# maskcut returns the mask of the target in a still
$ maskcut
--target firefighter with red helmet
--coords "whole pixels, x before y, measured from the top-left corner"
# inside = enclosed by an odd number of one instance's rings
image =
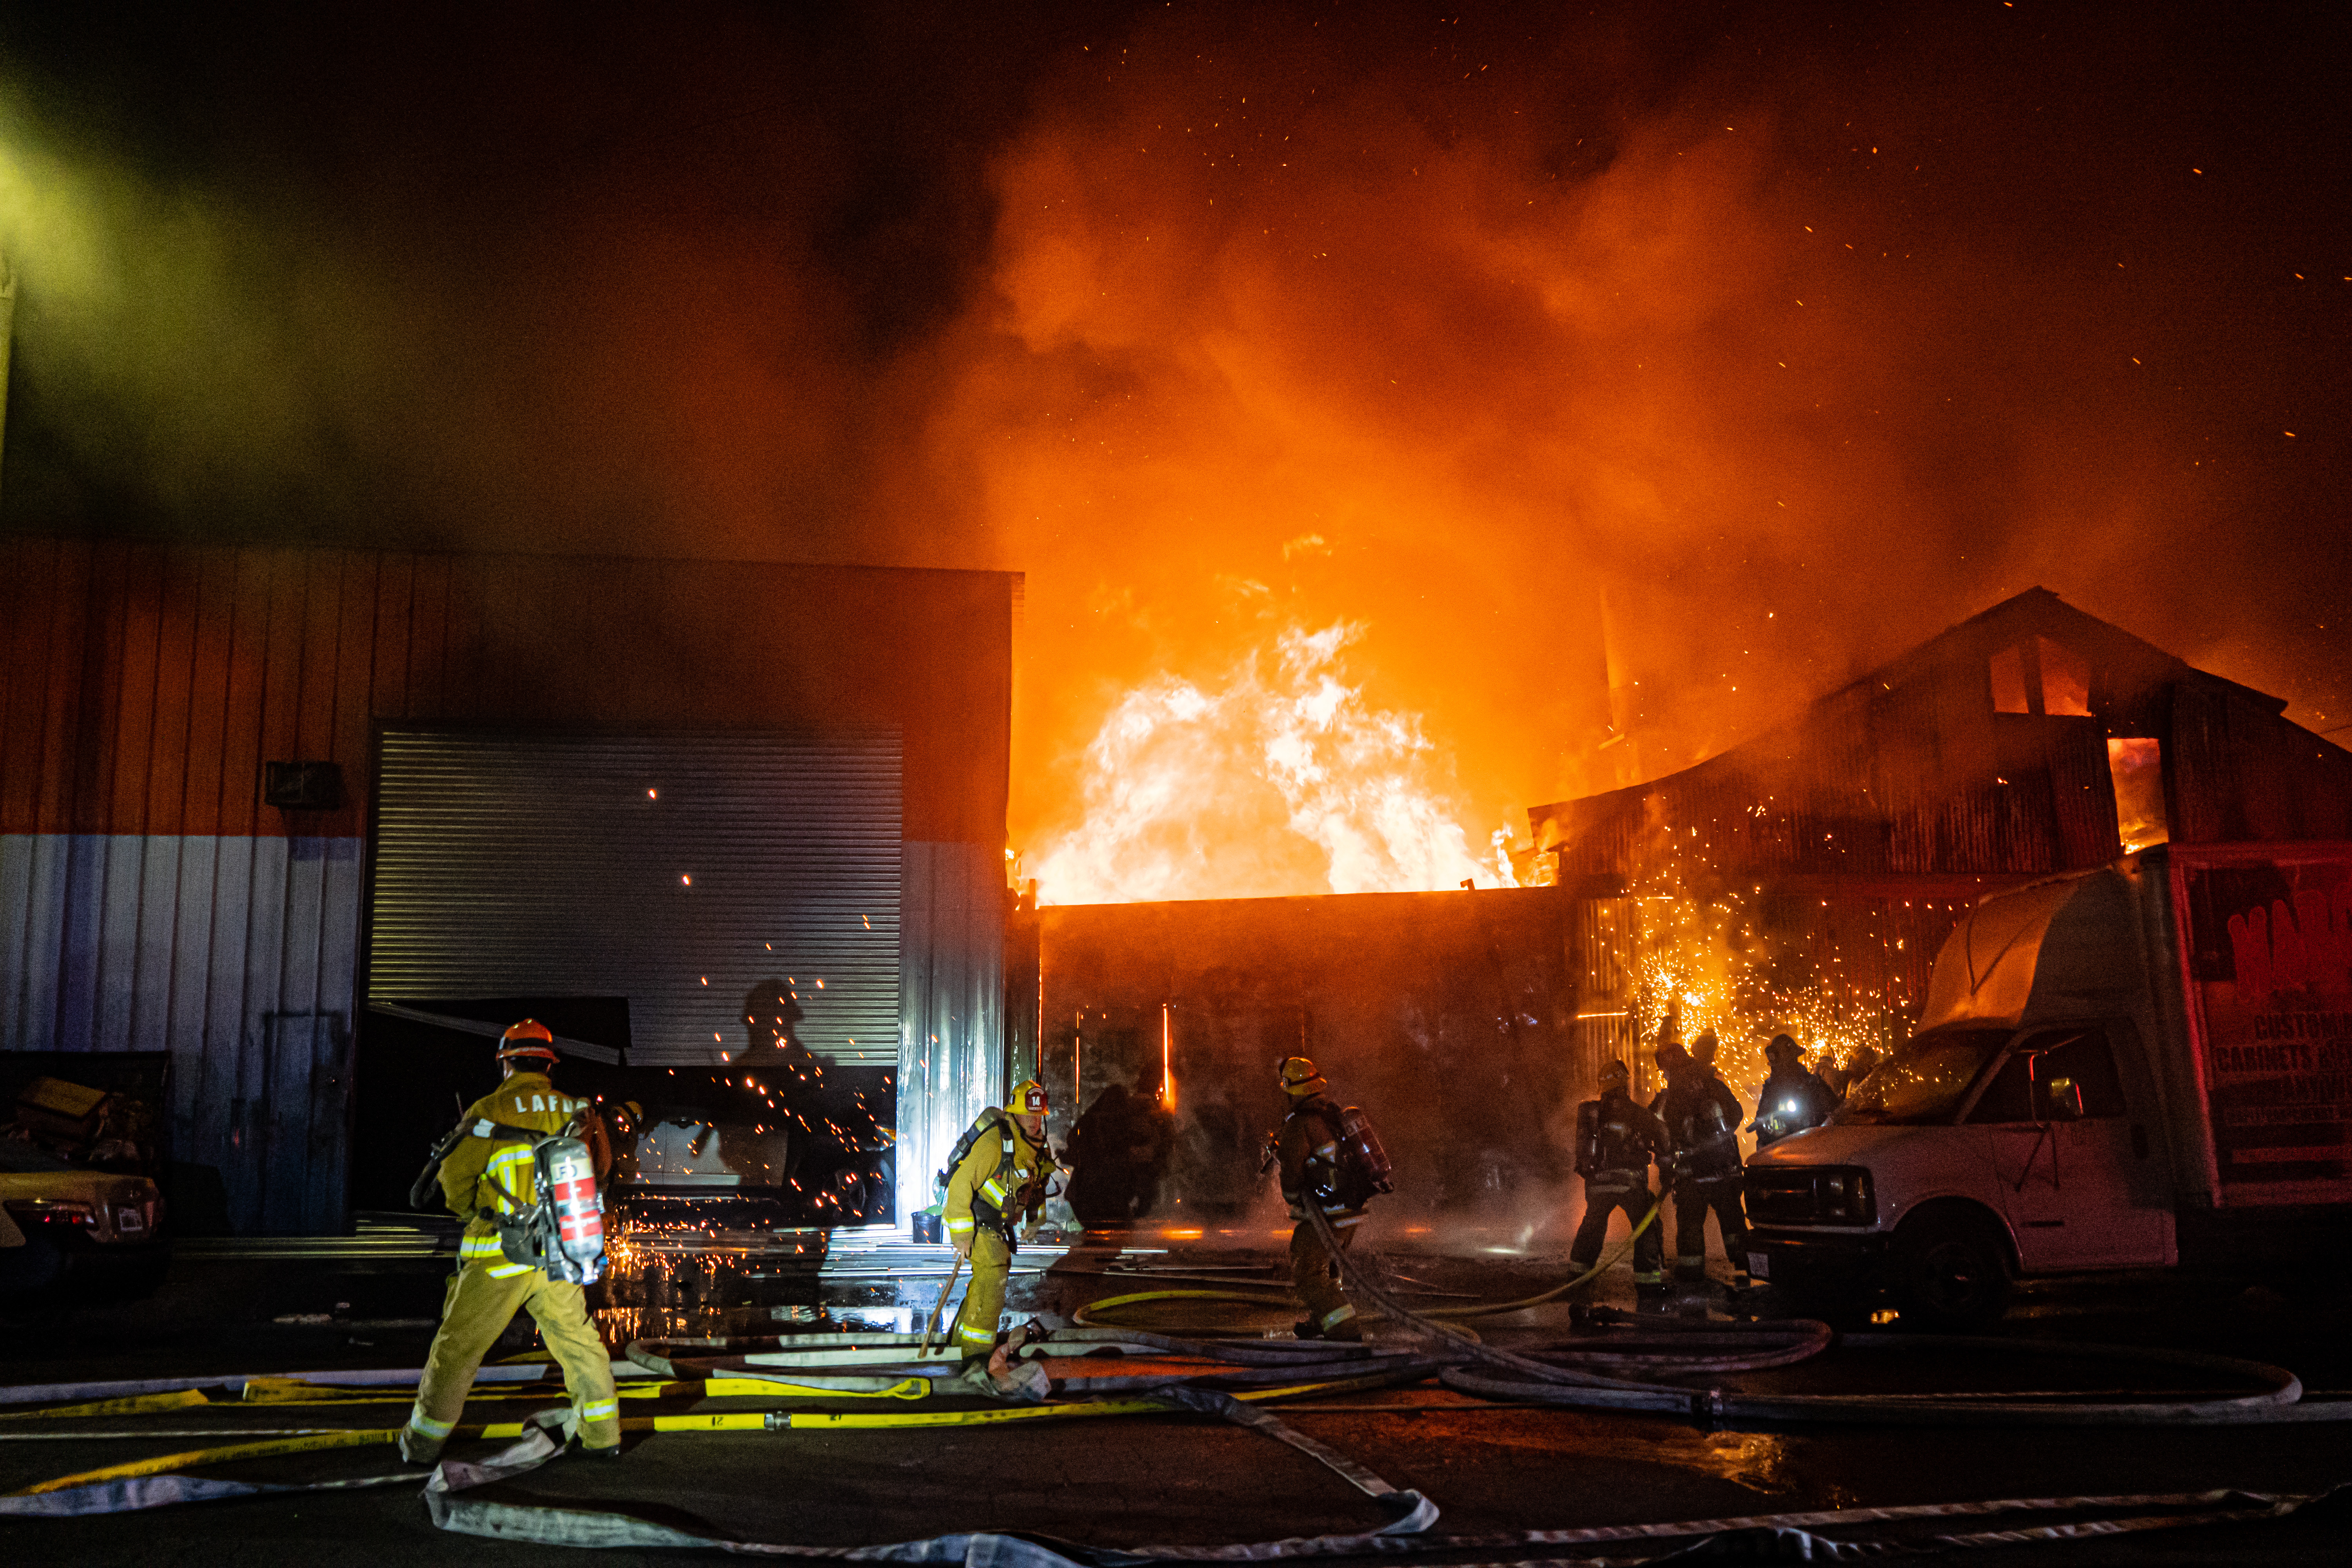
[[[557,1091],[547,1075],[558,1058],[549,1028],[528,1018],[505,1030],[496,1053],[504,1079],[498,1089],[469,1106],[439,1163],[439,1185],[447,1207],[467,1220],[460,1239],[458,1267],[446,1290],[444,1316],[422,1372],[415,1408],[398,1440],[403,1458],[412,1463],[433,1464],[458,1419],[480,1363],[521,1308],[531,1312],[547,1349],[562,1369],[573,1408],[573,1436],[583,1453],[617,1457],[621,1450],[617,1397],[608,1353],[588,1318],[583,1286],[506,1258],[497,1223],[483,1213],[512,1214],[535,1201],[536,1139],[564,1133],[587,1104]],[[610,1165],[600,1121],[590,1115],[585,1138],[599,1178]]]
[[[1340,1249],[1349,1248],[1372,1192],[1387,1190],[1384,1179],[1373,1185],[1350,1157],[1344,1121],[1349,1114],[1328,1096],[1328,1082],[1310,1058],[1290,1056],[1279,1065],[1279,1081],[1289,1103],[1288,1114],[1274,1141],[1283,1198],[1296,1224],[1290,1247],[1293,1287],[1307,1306],[1308,1316],[1295,1325],[1297,1338],[1355,1342],[1363,1338],[1356,1310],[1341,1287],[1339,1267],[1308,1216],[1306,1205],[1312,1202],[1322,1211]]]
[[[1049,1106],[1044,1086],[1032,1079],[1013,1086],[1005,1108],[984,1110],[964,1140],[968,1151],[952,1166],[940,1212],[949,1241],[971,1265],[971,1281],[955,1321],[952,1339],[966,1363],[992,1354],[1012,1256],[1017,1246],[1016,1228],[1024,1219],[1033,1228],[1055,1165],[1044,1130]]]
[[[1623,1062],[1611,1059],[1600,1072],[1600,1097],[1578,1107],[1576,1164],[1585,1186],[1586,1210],[1571,1246],[1569,1268],[1580,1277],[1599,1260],[1612,1215],[1622,1207],[1631,1226],[1642,1227],[1656,1198],[1649,1183],[1649,1166],[1670,1147],[1665,1131],[1656,1116],[1631,1098],[1629,1069]],[[1634,1238],[1634,1279],[1638,1294],[1647,1295],[1663,1288],[1664,1227],[1653,1219]]]

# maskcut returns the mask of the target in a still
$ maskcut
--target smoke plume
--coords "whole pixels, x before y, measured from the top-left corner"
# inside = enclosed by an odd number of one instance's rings
[[[2289,697],[2315,729],[2342,723],[2352,665],[2335,603],[2348,562],[2340,497],[2352,298],[2339,16],[2148,9],[1503,8],[1449,17],[1410,6],[1130,6],[985,17],[946,7],[890,10],[468,13],[9,22],[0,89],[0,240],[21,281],[4,514],[6,525],[1013,568],[1028,572],[1012,830],[1033,868],[1090,867],[1045,896],[1192,896],[1357,886],[1367,843],[1389,886],[1485,873],[1489,833],[1529,805],[1685,766],[1992,601],[2037,583],[2216,671]],[[1306,799],[1266,715],[1328,677],[1332,705],[1396,736],[1337,813]],[[1402,852],[1364,802],[1399,778],[1437,830]],[[1120,783],[1203,806],[1182,856]],[[1140,719],[1195,703],[1181,744],[1120,750]],[[1336,626],[1349,639],[1310,679],[1286,651]]]

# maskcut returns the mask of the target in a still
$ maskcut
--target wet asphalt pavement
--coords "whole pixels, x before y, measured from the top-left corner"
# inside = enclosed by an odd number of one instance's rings
[[[1284,1406],[1284,1420],[1442,1509],[1439,1532],[1461,1534],[2006,1498],[2160,1493],[2230,1487],[2267,1493],[2320,1492],[2352,1480],[2352,1423],[2198,1429],[1949,1429],[1874,1426],[1709,1430],[1687,1419],[1491,1405],[1427,1384]],[[1173,1415],[908,1431],[663,1434],[633,1439],[622,1462],[559,1461],[497,1490],[507,1499],[626,1507],[742,1540],[823,1546],[866,1545],[966,1531],[1023,1531],[1100,1546],[1227,1543],[1375,1529],[1384,1515],[1332,1472],[1264,1436],[1204,1417]],[[155,1297],[133,1303],[56,1303],[10,1313],[8,1384],[419,1364],[441,1282],[427,1265],[357,1275],[331,1263],[181,1260]],[[114,1516],[1,1524],[23,1562],[237,1564],[552,1561],[570,1550],[438,1532],[413,1486],[270,1497]],[[2301,1297],[2221,1282],[2168,1280],[2046,1289],[2023,1295],[2002,1331],[2019,1341],[2094,1341],[2210,1351],[2290,1367],[2316,1395],[2352,1388],[2352,1317],[2334,1292]],[[1741,1387],[1895,1393],[1942,1388],[2187,1388],[2200,1380],[2159,1368],[1910,1352],[1837,1352],[1805,1366],[1725,1380]],[[2275,1521],[1971,1550],[1963,1560],[1982,1564],[2342,1561],[2346,1509]],[[131,1459],[212,1446],[214,1438],[18,1439],[30,1425],[7,1419],[0,1427],[0,1490]],[[1397,1252],[1388,1261],[1417,1289],[1512,1299],[1561,1278],[1558,1260]],[[52,1424],[59,1430],[219,1429],[297,1426],[397,1426],[405,1401],[346,1410],[255,1407]],[[1055,1273],[1016,1276],[1009,1307],[1053,1315],[1154,1282],[1102,1270],[1111,1253],[1072,1253]],[[319,1480],[397,1469],[390,1449],[366,1447],[254,1462],[204,1472],[253,1480]],[[1168,1285],[1202,1289],[1273,1260],[1265,1237],[1257,1254],[1162,1240],[1146,1267],[1205,1276]],[[835,1313],[930,1305],[936,1277],[827,1283]],[[1537,1343],[1567,1331],[1562,1309],[1480,1324],[1491,1343]],[[1283,1313],[1185,1304],[1131,1320],[1181,1330],[1190,1311],[1278,1330]],[[531,1405],[477,1403],[468,1419],[515,1419]],[[688,1552],[614,1551],[597,1562],[679,1561]],[[1656,1552],[1628,1542],[1610,1550],[1620,1563]],[[1622,1268],[1602,1296],[1631,1302]],[[326,1323],[273,1323],[294,1313],[326,1314]],[[1491,1547],[1450,1561],[1506,1556]]]

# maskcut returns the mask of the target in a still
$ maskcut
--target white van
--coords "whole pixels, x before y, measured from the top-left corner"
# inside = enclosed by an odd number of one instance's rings
[[[1997,1319],[2016,1277],[2282,1259],[2352,1232],[2352,844],[2157,847],[2106,868],[1990,897],[1973,909],[1937,955],[1919,1029],[1851,1094],[1827,1124],[1773,1144],[1748,1163],[1749,1272],[1803,1307],[1848,1316],[1886,1299],[1915,1326],[1959,1331]]]

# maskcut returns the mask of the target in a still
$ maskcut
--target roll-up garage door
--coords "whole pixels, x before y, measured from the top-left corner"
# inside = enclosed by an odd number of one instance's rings
[[[369,1000],[398,1003],[516,996],[626,996],[633,1063],[712,1064],[747,1046],[746,998],[787,991],[799,1000],[793,1037],[829,1062],[893,1064],[898,1060],[901,855],[901,743],[896,731],[815,736],[761,731],[567,736],[399,729],[383,734],[369,952]]]

